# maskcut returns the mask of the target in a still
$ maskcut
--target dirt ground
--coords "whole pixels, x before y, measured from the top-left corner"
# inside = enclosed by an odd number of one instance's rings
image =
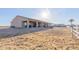
[[[51,28],[53,29],[49,29],[37,32],[30,33],[17,36],[6,38],[4,38],[0,39],[0,50],[78,50],[79,48],[79,39],[74,38],[73,40],[71,34],[71,33],[69,29],[67,28]]]

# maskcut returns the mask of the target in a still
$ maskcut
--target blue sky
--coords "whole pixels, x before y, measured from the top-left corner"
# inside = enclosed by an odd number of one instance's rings
[[[10,25],[10,23],[15,16],[18,15],[19,15],[31,18],[39,19],[45,21],[52,22],[50,23],[64,24],[69,24],[68,20],[69,22],[69,19],[73,18],[75,21],[74,22],[75,24],[79,24],[79,9],[77,8],[48,8],[50,9],[42,8],[0,8],[0,25],[6,25],[4,26],[9,25]],[[49,15],[48,18],[41,17],[44,16],[42,14],[43,12],[47,13]]]

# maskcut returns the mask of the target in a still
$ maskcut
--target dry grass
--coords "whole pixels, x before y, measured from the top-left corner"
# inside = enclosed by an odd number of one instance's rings
[[[0,49],[3,50],[9,50],[7,49],[12,50],[66,50],[64,49],[68,50],[75,49],[79,49],[79,40],[77,39],[73,39],[71,38],[71,34],[69,30],[70,29],[64,28],[53,28],[55,29],[50,29],[43,31],[36,32],[22,35],[8,38],[2,39],[0,39]]]

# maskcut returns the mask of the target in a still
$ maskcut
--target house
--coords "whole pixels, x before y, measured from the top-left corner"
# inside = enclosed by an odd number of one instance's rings
[[[63,24],[54,24],[53,27],[67,27],[67,25]]]
[[[29,18],[22,16],[17,15],[11,22],[11,27],[14,28],[26,28],[39,27],[49,27],[50,25],[50,23],[43,21],[35,19]]]

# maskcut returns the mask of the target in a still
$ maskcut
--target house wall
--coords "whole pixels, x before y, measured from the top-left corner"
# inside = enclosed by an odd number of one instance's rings
[[[20,18],[18,17],[16,17],[12,20],[11,25],[11,26],[18,27],[22,27],[22,23]]]
[[[13,21],[11,24],[11,26],[18,27],[22,27],[22,22],[20,21]]]

